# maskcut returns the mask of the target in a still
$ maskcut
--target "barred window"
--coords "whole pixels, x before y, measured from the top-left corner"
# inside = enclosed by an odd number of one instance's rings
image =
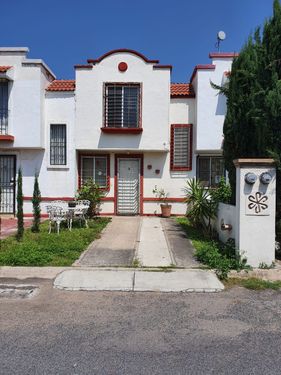
[[[122,128],[136,128],[140,127],[140,84],[105,84],[105,127]]]
[[[188,170],[192,170],[192,124],[172,124],[171,127],[171,149],[170,164],[171,170],[183,170],[181,171]]]
[[[205,187],[213,187],[217,185],[222,177],[226,176],[225,175],[224,161],[222,157],[216,156],[198,156],[197,163],[197,177]]]
[[[91,179],[92,180],[102,188],[106,188],[107,186],[107,171],[108,167],[107,162],[107,156],[82,156],[81,161],[81,180],[82,186],[87,180]]]
[[[50,129],[50,164],[53,165],[66,165],[67,161],[66,152],[66,125],[64,124],[51,124]]]

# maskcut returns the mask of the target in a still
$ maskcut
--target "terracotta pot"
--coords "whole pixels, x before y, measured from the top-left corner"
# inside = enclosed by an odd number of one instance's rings
[[[163,204],[159,205],[161,206],[161,211],[162,217],[169,218],[171,215],[171,211],[172,205]]]

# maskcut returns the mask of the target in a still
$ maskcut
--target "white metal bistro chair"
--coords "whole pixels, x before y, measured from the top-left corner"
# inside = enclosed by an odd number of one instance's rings
[[[79,219],[81,225],[82,219],[85,223],[86,228],[88,228],[87,213],[90,205],[90,201],[88,200],[78,200],[77,202],[76,200],[76,204],[75,208],[71,208],[69,222],[69,230],[73,229],[72,228],[72,223],[73,219]]]
[[[49,231],[48,233],[50,234],[52,230],[52,224],[56,225],[57,233],[58,235],[60,231],[60,226],[61,222],[66,221],[68,221],[68,215],[67,211],[63,208],[58,206],[49,205],[46,207],[49,218]]]

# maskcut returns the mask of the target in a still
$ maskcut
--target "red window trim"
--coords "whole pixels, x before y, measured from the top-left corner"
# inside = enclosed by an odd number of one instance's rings
[[[0,134],[0,141],[13,142],[14,140],[14,136],[10,135],[8,135]]]
[[[171,126],[170,139],[170,170],[173,171],[191,171],[192,169],[192,152],[193,132],[193,128],[192,124],[172,124]],[[174,153],[174,129],[176,128],[189,128],[190,130],[190,137],[189,162],[189,166],[184,166],[186,167],[180,166],[174,166],[174,159],[173,155]]]
[[[143,92],[142,83],[140,82],[105,82],[103,85],[103,126],[101,127],[101,131],[106,133],[123,133],[138,134],[142,132],[142,90]],[[118,86],[133,85],[137,86],[140,88],[139,109],[139,118],[138,127],[136,128],[126,128],[112,127],[108,127],[106,124],[106,86],[109,85],[120,85]]]
[[[82,157],[86,156],[87,157],[106,157],[107,161],[107,183],[105,188],[101,188],[100,190],[105,191],[109,191],[110,189],[110,154],[89,153],[88,153],[79,153],[78,160],[78,188],[80,189],[82,185]]]

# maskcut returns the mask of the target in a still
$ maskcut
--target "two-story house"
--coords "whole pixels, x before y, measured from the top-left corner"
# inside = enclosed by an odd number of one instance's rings
[[[16,209],[15,195],[17,170],[21,166],[23,175],[24,211],[27,216],[33,212],[31,203],[34,175],[38,173],[42,199],[42,210],[49,200],[59,199],[72,200],[78,189],[87,179],[92,178],[106,192],[101,209],[102,214],[149,215],[159,213],[159,202],[153,193],[154,187],[163,188],[168,192],[173,214],[184,214],[186,210],[183,189],[187,180],[196,176],[207,186],[214,186],[224,173],[222,156],[223,124],[226,108],[226,100],[211,87],[210,81],[219,84],[225,83],[235,53],[210,53],[211,64],[196,66],[188,83],[171,83],[171,65],[160,65],[159,60],[150,60],[139,52],[123,49],[111,51],[96,59],[89,59],[85,65],[75,65],[75,80],[58,80],[48,66],[41,60],[27,58],[28,48],[0,48],[0,161],[1,213],[14,213]]]

